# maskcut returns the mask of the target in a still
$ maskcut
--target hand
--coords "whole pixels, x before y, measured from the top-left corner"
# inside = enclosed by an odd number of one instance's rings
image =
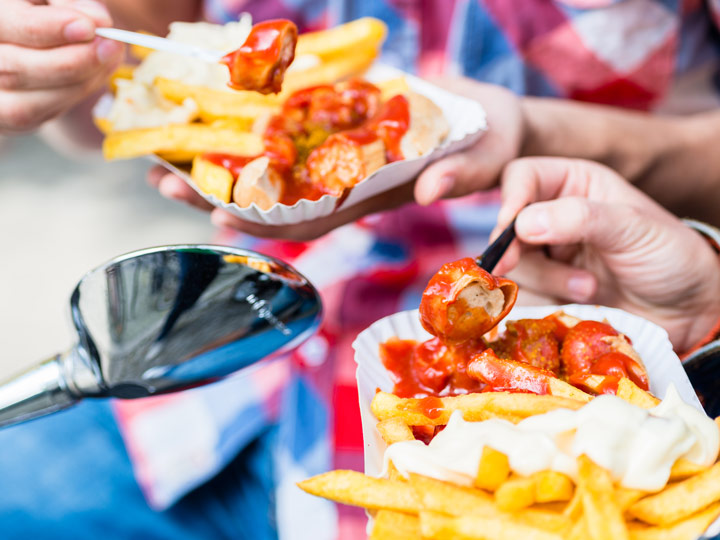
[[[395,208],[412,199],[413,183],[405,184],[361,202],[356,205],[323,218],[298,224],[278,226],[266,225],[245,221],[221,208],[217,208],[206,201],[183,180],[160,166],[152,168],[148,176],[148,182],[159,190],[163,196],[184,202],[202,210],[211,211],[211,222],[217,226],[232,228],[257,237],[272,238],[299,241],[307,241],[318,237],[336,228],[361,218],[371,213]]]
[[[418,179],[362,202],[352,207],[322,219],[291,226],[268,226],[247,222],[221,209],[214,209],[180,178],[161,168],[154,168],[148,177],[149,183],[157,188],[166,197],[182,201],[204,210],[212,211],[211,219],[215,225],[234,228],[255,236],[296,240],[308,240],[316,238],[340,226],[358,219],[369,214],[398,207],[413,200],[413,192],[418,203],[429,204],[440,198],[466,195],[478,190],[494,187],[497,183],[500,172],[507,162],[518,155],[522,136],[522,117],[518,98],[511,92],[501,87],[475,82],[468,79],[434,81],[440,86],[467,97],[480,100],[487,110],[490,129],[472,149],[444,159],[430,166]]]
[[[510,91],[502,87],[465,78],[435,80],[433,82],[451,92],[479,101],[484,107],[487,114],[488,130],[474,146],[462,152],[454,154],[431,165],[419,176],[415,185],[415,199],[419,204],[427,205],[441,198],[458,197],[497,186],[501,171],[511,160],[519,157],[525,134],[524,120],[519,98]]]
[[[0,134],[18,133],[33,129],[70,108],[104,84],[112,71],[123,58],[122,44],[94,37],[95,27],[112,25],[112,21],[107,11],[101,3],[90,0],[3,0],[2,13],[0,17]]]
[[[495,234],[502,230],[517,213],[516,230],[519,243],[514,244],[496,268],[496,273],[506,273],[524,288],[550,295],[556,302],[573,301],[597,303],[624,309],[642,316],[664,327],[677,350],[685,351],[701,340],[720,320],[720,260],[707,241],[654,201],[633,187],[610,169],[592,162],[554,158],[527,158],[512,162],[505,170],[502,181],[502,205]]]

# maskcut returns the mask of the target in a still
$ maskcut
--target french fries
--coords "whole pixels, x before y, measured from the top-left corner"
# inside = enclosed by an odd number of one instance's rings
[[[495,491],[495,502],[499,509],[509,512],[517,511],[532,506],[535,502],[535,480],[531,477],[513,476],[500,485]]]
[[[279,112],[282,102],[277,95],[264,95],[249,91],[229,91],[200,86],[189,85],[179,81],[159,77],[155,81],[155,87],[164,98],[179,104],[189,98],[196,102],[201,119],[206,122],[227,118],[241,118],[251,121],[259,117]]]
[[[331,58],[345,55],[349,52],[358,50],[373,51],[377,52],[385,38],[387,27],[383,22],[377,19],[367,17],[355,20],[328,30],[300,34],[296,48],[296,56],[313,55],[322,58]]]
[[[475,487],[491,492],[495,492],[507,479],[510,473],[509,461],[506,455],[486,445],[483,449],[475,481]]]
[[[631,506],[628,511],[630,515],[647,523],[658,525],[667,525],[688,517],[696,512],[700,511],[720,499],[720,463],[716,463],[713,467],[687,479],[671,486],[659,493],[642,499]]]
[[[103,153],[106,159],[125,159],[153,153],[173,153],[178,160],[191,161],[195,155],[207,152],[226,153],[244,156],[251,156],[261,153],[264,147],[261,136],[253,133],[229,127],[219,127],[201,124],[188,124],[186,125],[171,125],[162,127],[112,132],[106,135],[103,145]]]
[[[191,176],[199,188],[203,191],[216,197],[223,202],[229,203],[231,200],[234,181],[233,175],[227,169],[196,156],[192,163]]]
[[[389,510],[381,510],[376,514],[374,524],[369,540],[405,540],[413,538],[418,538],[420,535],[420,522],[417,516]]]
[[[581,492],[581,498],[588,532],[592,540],[606,540],[610,539],[623,540],[628,539],[628,532],[621,510],[614,497],[614,487],[609,472],[596,465],[588,457],[583,455],[578,460],[578,488]]]
[[[660,401],[649,393],[639,387],[628,378],[623,378],[618,382],[617,396],[629,402],[642,408],[648,409],[657,406]]]
[[[394,417],[380,422],[377,424],[377,428],[383,439],[387,445],[397,442],[414,440],[414,436],[409,426],[398,417]]]
[[[454,517],[450,517],[431,512],[421,512],[420,517],[420,527],[423,538],[429,538],[437,540],[453,540],[459,538],[465,539],[494,540],[522,539],[529,540],[562,540],[562,536],[556,533],[549,532],[519,523],[509,518],[503,517],[490,518],[476,515],[466,515]]]
[[[710,467],[701,467],[681,458],[675,462],[669,483],[657,494],[623,487],[613,482],[609,472],[584,455],[577,458],[577,475],[572,477],[548,469],[524,477],[512,472],[507,455],[486,446],[481,451],[476,478],[463,485],[411,473],[402,478],[390,461],[388,469],[391,479],[378,479],[347,471],[328,473],[297,484],[305,491],[334,500],[378,511],[370,538],[377,540],[403,538],[442,539],[563,540],[695,540],[720,514],[720,462]],[[487,392],[447,398],[433,398],[431,405],[416,399],[404,399],[378,391],[370,407],[379,419],[378,428],[388,445],[411,440],[411,426],[441,426],[454,410],[461,410],[467,421],[481,421],[493,418],[524,418],[536,411],[551,411],[564,405],[577,408],[584,402],[561,397]],[[623,398],[640,406],[651,407],[656,398],[623,379],[619,386]]]
[[[522,393],[498,392],[477,393],[451,397],[439,398],[442,405],[432,416],[427,416],[423,400],[410,398],[404,399],[385,392],[378,392],[372,400],[371,411],[380,421],[399,416],[407,425],[415,426],[424,425],[445,425],[454,411],[461,410],[465,419],[469,421],[480,421],[492,418],[500,418],[515,422],[527,417],[560,408],[579,409],[583,402],[567,398],[549,395],[538,395]]]
[[[349,470],[338,470],[322,474],[298,483],[299,487],[310,494],[319,495],[345,504],[379,510],[384,509],[417,514],[421,507],[415,492],[408,483],[379,478],[370,477],[358,472]]]
[[[161,77],[156,78],[152,86],[160,97],[179,105],[189,99],[195,102],[201,122],[177,125],[163,125],[154,130],[115,130],[107,118],[96,118],[96,123],[109,139],[104,146],[106,159],[124,159],[155,153],[173,163],[190,163],[197,153],[210,152],[243,155],[260,154],[263,149],[249,132],[255,121],[278,112],[287,97],[299,89],[322,84],[330,84],[362,74],[376,58],[386,33],[385,24],[376,19],[364,18],[326,30],[299,35],[296,55],[314,56],[319,61],[287,71],[282,92],[273,96],[247,91],[233,91],[226,88],[194,85]],[[247,140],[238,140],[239,134],[223,131],[214,121],[226,119],[242,120]],[[115,82],[119,79],[132,79],[134,67],[122,66],[113,75],[110,81],[112,91],[116,90]],[[145,59],[150,51],[135,46],[131,51],[138,59]],[[401,91],[402,83],[396,80],[393,87],[388,89],[391,95]],[[201,142],[193,146],[192,141],[199,138]],[[218,130],[217,136],[206,133]],[[226,143],[221,142],[229,135]]]

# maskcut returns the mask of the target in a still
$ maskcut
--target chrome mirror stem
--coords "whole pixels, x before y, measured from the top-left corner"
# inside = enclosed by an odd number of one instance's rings
[[[66,382],[62,367],[61,355],[57,355],[5,382],[0,384],[0,428],[61,410],[75,404],[78,400],[70,391]]]

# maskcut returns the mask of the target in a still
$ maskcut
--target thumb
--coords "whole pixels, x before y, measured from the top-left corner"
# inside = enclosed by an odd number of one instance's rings
[[[489,189],[495,185],[495,181],[499,174],[499,166],[483,152],[475,149],[471,149],[440,160],[433,164],[423,171],[416,181],[414,194],[417,204],[428,205],[442,198],[464,196],[479,190]]]
[[[541,245],[558,245],[589,244],[601,251],[610,252],[627,252],[640,246],[642,240],[650,231],[652,220],[643,218],[634,207],[588,200],[582,197],[567,197],[551,201],[535,203],[522,210],[518,215],[516,223],[516,233],[519,239],[528,244]]]

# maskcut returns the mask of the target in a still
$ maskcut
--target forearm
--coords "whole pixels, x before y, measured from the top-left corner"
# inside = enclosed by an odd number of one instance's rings
[[[720,219],[717,209],[720,204],[720,152],[717,147],[720,136],[720,113],[707,113],[685,117],[653,115],[611,107],[544,98],[524,98],[522,105],[525,119],[525,135],[522,155],[547,155],[590,159],[610,166],[677,215],[693,217],[719,225]]]
[[[110,11],[117,26],[133,30],[143,30],[162,35],[167,33],[168,25],[174,21],[197,21],[201,15],[201,1],[195,0],[104,0]]]

